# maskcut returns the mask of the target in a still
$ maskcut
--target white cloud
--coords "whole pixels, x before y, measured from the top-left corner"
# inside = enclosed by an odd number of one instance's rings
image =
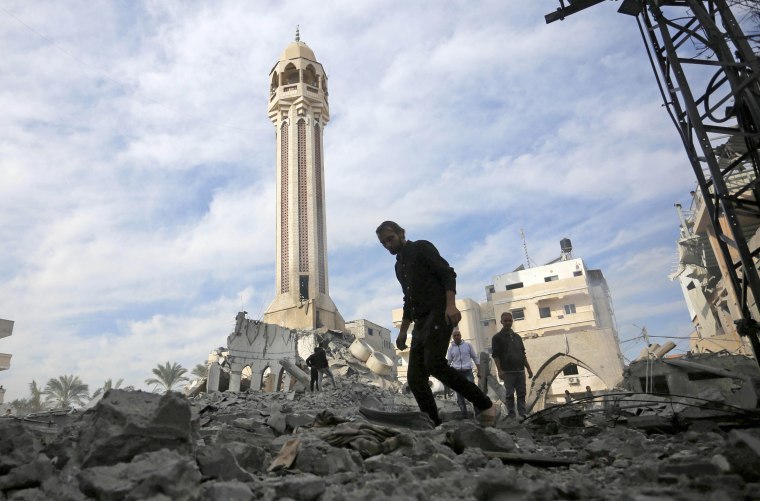
[[[155,365],[170,359],[191,367],[225,339],[241,303],[257,317],[272,298],[274,278],[274,132],[266,114],[269,71],[292,36],[296,23],[329,75],[331,120],[324,132],[331,294],[346,319],[364,317],[390,327],[390,309],[400,306],[401,293],[392,271],[393,259],[377,244],[373,229],[384,219],[397,219],[416,238],[431,238],[460,273],[460,294],[480,299],[492,276],[512,269],[525,259],[518,231],[524,227],[532,259],[539,264],[557,256],[559,238],[571,237],[580,257],[607,274],[620,316],[674,329],[689,322],[677,309],[679,290],[666,281],[677,226],[671,204],[693,188],[692,176],[676,134],[663,109],[634,24],[604,4],[558,24],[544,25],[543,15],[553,7],[530,1],[458,3],[360,2],[157,2],[97,3],[70,0],[65,2],[5,2],[0,10],[0,42],[5,48],[0,68],[0,228],[0,317],[16,320],[14,337],[0,341],[0,351],[13,353],[12,370],[0,374],[8,400],[25,396],[27,382],[75,372],[94,388],[110,377],[140,386]]]

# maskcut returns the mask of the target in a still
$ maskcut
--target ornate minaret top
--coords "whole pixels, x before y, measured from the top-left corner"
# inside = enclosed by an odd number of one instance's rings
[[[322,132],[329,119],[327,79],[324,69],[306,43],[300,41],[300,31],[297,27],[295,40],[287,46],[270,73],[270,93],[268,116],[275,126],[277,151],[276,155],[277,183],[276,297],[265,314],[264,321],[292,328],[310,328],[325,327],[343,330],[344,322],[329,296],[327,262],[324,163]]]

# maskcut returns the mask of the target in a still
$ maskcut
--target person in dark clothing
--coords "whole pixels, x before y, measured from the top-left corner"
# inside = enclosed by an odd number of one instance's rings
[[[318,378],[317,385],[317,389],[320,390],[322,383],[322,378],[325,374],[330,378],[333,388],[337,386],[333,375],[329,368],[329,364],[327,358],[325,350],[321,346],[317,345],[314,349],[314,353],[307,358],[306,362],[311,368],[311,377],[312,379],[311,384],[313,385],[315,378]],[[311,360],[311,364],[309,364],[309,360]],[[315,369],[317,374],[315,377]]]
[[[517,412],[522,419],[526,416],[526,383],[525,372],[526,368],[529,378],[534,376],[526,357],[524,345],[521,337],[512,330],[513,318],[511,312],[504,312],[501,316],[501,323],[503,327],[492,339],[492,354],[499,376],[503,380],[507,395],[505,403],[509,417],[515,417],[515,392],[517,396]]]
[[[487,395],[455,369],[448,365],[446,355],[453,328],[461,319],[461,314],[455,305],[456,274],[432,243],[423,240],[406,241],[405,230],[393,221],[384,221],[375,231],[380,242],[396,259],[395,271],[403,292],[403,317],[396,343],[399,350],[406,350],[407,333],[410,323],[414,323],[407,376],[408,385],[421,411],[427,414],[436,426],[441,423],[434,397],[428,381],[431,375],[456,392],[460,393],[480,411],[480,422],[485,425],[493,425],[497,409]]]
[[[310,391],[314,392],[315,384],[318,392],[320,390],[319,379],[319,370],[317,366],[319,363],[317,355],[317,347],[315,347],[314,353],[306,359],[306,364],[310,369]]]

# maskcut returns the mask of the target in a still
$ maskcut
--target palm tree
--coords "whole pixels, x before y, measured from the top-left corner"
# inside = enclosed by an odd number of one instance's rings
[[[160,386],[164,387],[165,391],[169,391],[175,386],[189,379],[183,375],[188,371],[177,363],[171,363],[167,361],[165,365],[158,364],[152,371],[156,378],[149,378],[145,380],[146,384],[154,386],[154,392]]]
[[[75,404],[82,405],[89,399],[89,390],[88,385],[84,384],[78,376],[70,375],[59,376],[57,379],[50,379],[47,383],[43,394],[46,394],[46,403],[51,403],[53,408],[68,408]]]
[[[204,364],[197,364],[192,371],[191,374],[199,378],[204,378],[208,377],[208,365]]]
[[[27,401],[28,408],[30,413],[38,412],[44,409],[44,404],[42,400],[43,395],[43,391],[39,387],[34,379],[29,385],[31,396]]]
[[[97,389],[93,394],[93,398],[98,396],[99,394],[104,393],[112,389],[118,389],[123,382],[123,379],[120,379],[114,384],[110,378],[105,381],[102,387]]]

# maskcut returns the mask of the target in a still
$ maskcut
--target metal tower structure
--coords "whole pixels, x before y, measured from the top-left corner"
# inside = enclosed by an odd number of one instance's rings
[[[760,245],[749,246],[760,219],[760,62],[726,0],[624,0],[618,11],[636,18],[666,108],[680,136],[697,180],[713,232],[720,248],[721,270],[741,309],[741,318],[735,321],[739,335],[749,337],[756,359],[760,364],[760,323],[760,281],[756,261],[760,252]],[[559,20],[605,0],[559,0],[560,8],[544,17],[547,23]]]

